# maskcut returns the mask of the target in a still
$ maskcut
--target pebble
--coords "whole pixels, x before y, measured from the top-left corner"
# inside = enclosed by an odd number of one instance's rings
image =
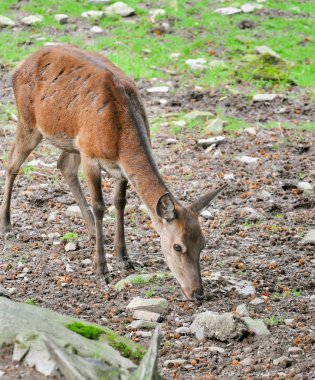
[[[262,319],[255,319],[255,320],[249,317],[243,317],[242,319],[245,323],[249,331],[255,334],[260,336],[269,335],[270,333],[266,326],[265,325]]]
[[[148,311],[160,314],[166,313],[168,309],[168,303],[166,299],[162,298],[153,298],[147,299],[139,297],[134,297],[131,301],[127,306],[127,310],[136,311],[134,310],[139,310]],[[143,319],[148,320],[145,318],[136,318],[139,319]]]
[[[248,156],[238,156],[240,157],[236,157],[236,160],[243,163],[250,165],[257,164],[259,159],[260,158]]]
[[[288,349],[288,353],[294,355],[302,354],[303,352],[303,350],[299,347],[291,347]]]
[[[255,47],[255,51],[259,54],[266,54],[279,58],[279,55],[270,48],[267,46],[261,45],[263,46],[257,46]]]
[[[207,219],[211,219],[212,217],[212,215],[210,211],[206,210],[205,210],[200,213],[201,217],[202,217],[207,220]]]
[[[249,312],[247,307],[246,304],[241,304],[237,306],[236,310],[237,314],[238,314],[243,317],[247,317],[249,316]]]
[[[315,244],[315,229],[310,229],[312,230],[309,230],[302,240],[302,244]]]
[[[278,94],[269,94],[265,93],[267,94],[255,94],[253,97],[253,101],[258,102],[272,101],[278,97]]]
[[[206,60],[203,58],[199,58],[197,59],[189,59],[184,62],[194,71],[199,70],[203,71],[208,67],[204,64],[206,64]]]
[[[147,89],[147,92],[150,93],[165,93],[169,92],[170,88],[167,86],[158,86],[156,87],[152,87]]]
[[[201,147],[206,148],[212,145],[216,145],[216,146],[221,144],[225,142],[226,142],[226,137],[222,136],[214,136],[216,137],[212,137],[205,139],[199,139],[197,142]]]
[[[148,331],[136,331],[135,333],[136,335],[141,337],[143,338],[147,338],[152,336],[152,332]]]
[[[33,25],[42,21],[43,20],[43,16],[39,15],[32,15],[25,17],[21,19],[21,22],[26,25]]]
[[[292,324],[294,321],[294,319],[285,319],[284,322],[286,326],[288,326],[292,325]]]
[[[262,219],[263,217],[260,213],[251,207],[244,207],[239,210],[240,214],[240,216],[250,221],[252,221],[254,222]]]
[[[68,19],[69,19],[68,15],[64,14],[56,14],[54,17],[55,20],[60,24],[66,24],[68,23]]]
[[[77,248],[77,244],[74,242],[70,242],[66,244],[65,247],[65,251],[68,252],[75,251]]]
[[[312,195],[314,194],[314,190],[312,184],[311,184],[307,182],[302,182],[304,181],[297,183],[297,188],[301,191],[306,195]]]
[[[80,217],[81,219],[82,215],[82,214],[80,209],[78,205],[72,205],[68,207],[65,213],[66,213],[66,216],[71,217]]]
[[[14,21],[11,19],[5,16],[0,15],[0,26],[14,26],[16,25]]]
[[[248,357],[244,359],[239,362],[239,365],[244,366],[251,366],[253,363],[253,359],[249,357]]]
[[[88,258],[84,259],[80,262],[85,266],[87,266],[92,264],[92,260]]]
[[[272,197],[270,193],[271,192],[269,192],[265,190],[261,190],[261,191],[258,195],[258,197],[264,200],[267,200],[271,198]]]
[[[178,140],[174,138],[170,138],[166,139],[166,144],[168,145],[177,144],[178,142]]]
[[[257,129],[254,127],[248,127],[250,128],[245,128],[242,130],[241,131],[242,133],[246,133],[252,136],[256,136],[257,132]]]
[[[47,221],[49,222],[53,222],[57,220],[57,217],[58,213],[56,212],[51,212],[48,216]]]
[[[251,301],[248,303],[253,306],[257,306],[266,302],[261,298],[255,297],[257,298],[255,298]]]
[[[225,352],[226,351],[222,348],[217,346],[211,346],[207,349],[211,352],[217,353],[221,353],[221,354]]]
[[[185,365],[183,364],[187,363],[187,360],[183,359],[174,359],[170,360],[165,360],[163,364],[164,367],[170,368]]]
[[[103,29],[101,27],[97,26],[93,26],[92,28],[91,26],[90,32],[94,34],[99,34],[103,33]]]
[[[160,322],[162,318],[161,319],[161,314],[149,311],[141,310],[135,310],[133,317],[135,319],[143,320],[151,322]]]
[[[117,2],[107,7],[105,10],[106,15],[119,15],[123,17],[127,17],[133,15],[135,12],[135,10],[126,4],[122,2]]]
[[[232,173],[228,173],[223,175],[225,176],[223,178],[226,180],[234,180],[235,178],[234,174]]]
[[[223,132],[224,122],[224,121],[219,118],[215,118],[217,119],[210,120],[207,124],[206,126],[208,131],[212,133],[214,136],[218,136],[219,135]]]
[[[273,359],[273,364],[276,366],[281,366],[282,368],[286,368],[291,364],[291,360],[286,356],[282,356],[278,358],[274,360]]]
[[[104,12],[102,11],[91,10],[89,11],[84,12],[80,15],[84,18],[87,18],[100,19],[104,16]]]
[[[174,331],[177,333],[181,335],[187,335],[191,332],[190,331],[189,327],[188,327],[183,326],[178,328]]]
[[[234,14],[241,13],[241,9],[234,7],[226,7],[222,8],[219,8],[215,10],[215,12],[223,15],[232,15]]]

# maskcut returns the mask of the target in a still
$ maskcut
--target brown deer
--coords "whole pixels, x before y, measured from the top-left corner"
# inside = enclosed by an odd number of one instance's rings
[[[127,181],[131,183],[146,206],[155,227],[161,238],[162,249],[169,267],[182,288],[184,295],[190,300],[201,300],[204,294],[200,270],[200,253],[206,244],[198,220],[198,215],[225,186],[204,195],[189,206],[182,206],[169,191],[162,179],[152,155],[148,121],[145,110],[134,82],[112,63],[101,55],[84,51],[74,46],[42,47],[18,66],[13,75],[13,85],[18,113],[18,123],[15,143],[10,153],[7,167],[4,197],[0,212],[0,230],[5,233],[11,229],[10,214],[10,203],[13,184],[22,164],[43,138],[62,150],[57,166],[61,171],[82,213],[90,235],[96,236],[96,247],[95,262],[97,274],[109,281],[109,273],[104,252],[102,223],[104,212],[104,204],[101,185],[101,171],[104,170],[116,179],[114,197],[114,202],[116,209],[116,230],[114,246],[117,257],[117,263],[126,268],[134,268],[127,254],[124,233],[124,215]],[[77,173],[81,161],[91,199],[93,214],[91,211],[80,186]]]

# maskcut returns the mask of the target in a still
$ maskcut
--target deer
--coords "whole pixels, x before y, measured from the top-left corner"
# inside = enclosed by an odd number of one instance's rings
[[[103,233],[103,219],[105,208],[102,192],[102,171],[107,172],[114,180],[114,204],[116,211],[114,247],[118,269],[135,269],[134,263],[130,260],[126,247],[124,228],[124,211],[126,203],[126,192],[128,182],[132,185],[147,209],[153,225],[160,237],[162,250],[166,263],[178,282],[186,299],[193,301],[201,301],[204,297],[200,266],[200,254],[205,245],[205,240],[198,218],[199,214],[208,207],[210,203],[226,186],[209,191],[188,205],[182,205],[172,194],[165,184],[153,157],[148,120],[144,106],[135,82],[109,60],[100,54],[85,51],[72,45],[42,47],[18,65],[12,75],[12,81],[18,116],[15,141],[10,152],[7,165],[3,200],[0,210],[0,232],[5,233],[11,230],[10,205],[14,181],[22,164],[41,141],[45,140],[61,150],[57,164],[74,198],[80,209],[90,237],[95,237],[95,254],[94,263],[97,275],[107,283],[112,279],[106,262]],[[78,180],[78,169],[81,163],[91,201],[92,211],[87,201]]]

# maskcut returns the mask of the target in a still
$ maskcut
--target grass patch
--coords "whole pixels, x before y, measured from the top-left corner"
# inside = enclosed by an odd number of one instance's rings
[[[32,305],[35,306],[39,306],[39,303],[36,301],[32,299],[27,299],[23,302],[26,304]]]
[[[69,232],[67,233],[60,238],[62,241],[69,242],[76,240],[80,237],[79,236],[77,233]]]
[[[297,289],[288,289],[281,293],[273,293],[271,296],[271,298],[276,299],[280,299],[293,297],[297,298],[302,296],[302,294],[301,290]]]
[[[103,332],[101,329],[91,325],[86,325],[80,322],[74,322],[66,325],[67,328],[72,331],[78,334],[83,336],[88,339],[94,340],[98,340],[100,336]]]
[[[273,315],[269,318],[264,318],[263,320],[266,325],[271,327],[273,326],[284,325],[284,323],[285,317],[281,316],[279,317],[275,317],[277,316]]]

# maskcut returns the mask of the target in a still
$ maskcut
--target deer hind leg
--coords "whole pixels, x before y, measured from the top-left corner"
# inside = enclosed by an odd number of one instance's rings
[[[5,233],[11,230],[10,209],[11,200],[12,192],[14,181],[17,175],[22,164],[26,160],[30,153],[34,150],[41,140],[42,136],[37,129],[30,129],[26,127],[19,122],[17,129],[16,136],[16,140],[9,154],[9,158],[6,173],[6,179],[4,191],[4,195],[2,204],[0,208],[0,232]]]
[[[116,210],[116,230],[115,234],[114,247],[117,259],[117,263],[118,267],[122,267],[124,269],[134,269],[134,265],[129,258],[127,251],[125,242],[124,219],[124,211],[126,203],[126,198],[127,180],[116,180],[115,184],[114,197],[114,203]]]
[[[94,217],[84,195],[78,179],[78,170],[81,160],[80,155],[75,153],[70,153],[63,151],[58,159],[57,166],[60,170],[65,180],[68,185],[73,196],[80,209],[88,229],[89,237],[95,237],[96,234]]]
[[[94,162],[88,158],[82,156],[82,164],[91,198],[93,212],[95,221],[96,235],[96,242],[95,263],[96,271],[97,275],[104,278],[106,282],[110,282],[110,273],[108,269],[104,249],[103,226],[103,221],[104,211],[105,207],[103,198],[101,184],[101,170],[98,163],[96,161]]]

